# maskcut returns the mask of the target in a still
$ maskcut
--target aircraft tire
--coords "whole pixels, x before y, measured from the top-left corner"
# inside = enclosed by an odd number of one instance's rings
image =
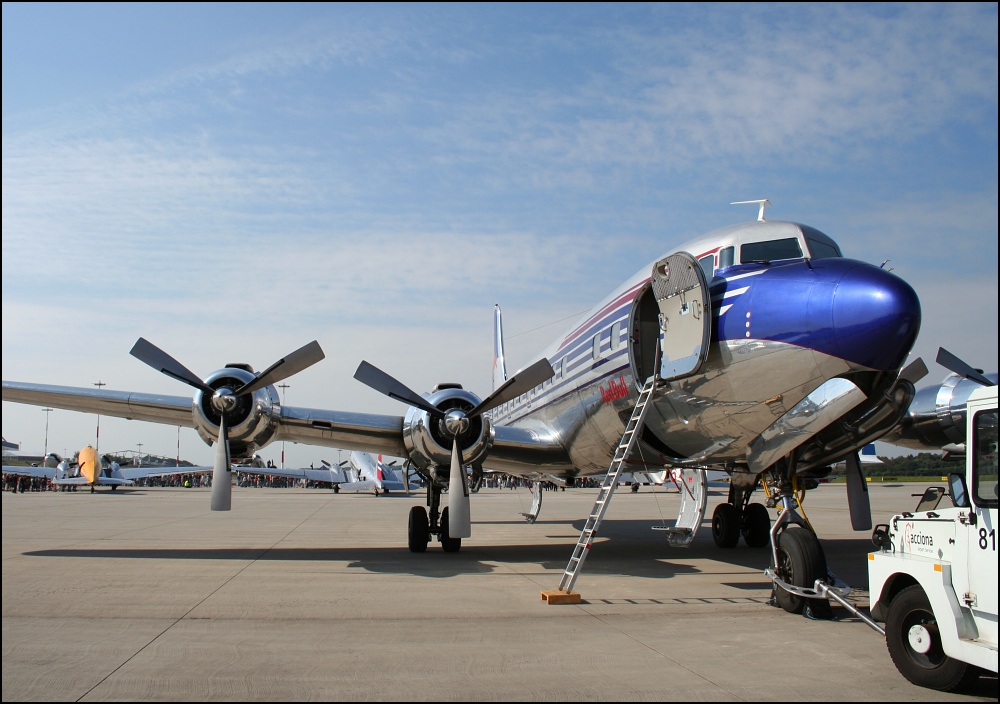
[[[738,543],[740,535],[740,522],[738,512],[735,506],[729,503],[722,503],[717,506],[713,514],[712,523],[712,535],[716,545],[721,548],[734,548]]]
[[[980,675],[976,667],[947,656],[943,651],[940,634],[929,600],[918,583],[901,590],[890,603],[886,620],[886,642],[889,653],[898,670],[907,680],[916,685],[942,691],[950,691],[967,687]],[[918,643],[918,638],[925,644]]]
[[[442,512],[440,521],[441,529],[440,541],[443,549],[446,552],[453,553],[458,552],[461,548],[462,538],[451,538],[448,531],[449,527],[449,509],[446,507]]]
[[[771,523],[769,511],[762,503],[749,503],[744,511],[742,528],[741,532],[747,546],[754,548],[762,548],[770,545],[770,535]]]
[[[776,569],[777,576],[787,583],[800,587],[812,587],[816,579],[827,576],[827,567],[825,557],[818,539],[811,531],[799,526],[792,526],[785,529],[778,537],[777,555],[779,563]],[[775,600],[786,612],[798,614],[802,612],[807,601],[811,602],[812,612],[818,617],[824,618],[829,610],[829,603],[824,599],[808,599],[790,593],[776,586],[775,591]]]
[[[421,553],[426,551],[430,539],[428,515],[426,509],[422,506],[413,506],[410,511],[408,525],[408,545],[411,552]]]
[[[333,492],[338,495],[340,490],[339,485],[335,484],[334,484],[333,488]]]

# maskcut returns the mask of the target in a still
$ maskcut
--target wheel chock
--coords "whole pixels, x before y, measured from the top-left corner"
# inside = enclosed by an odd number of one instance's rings
[[[581,603],[581,596],[578,592],[568,591],[557,589],[541,590],[541,599],[550,605],[571,604],[577,604]]]

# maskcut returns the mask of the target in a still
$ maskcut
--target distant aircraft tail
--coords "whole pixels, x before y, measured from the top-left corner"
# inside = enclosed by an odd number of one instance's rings
[[[495,390],[508,380],[505,366],[502,321],[502,316],[499,304],[496,304],[494,318],[494,344],[493,367],[493,390]]]

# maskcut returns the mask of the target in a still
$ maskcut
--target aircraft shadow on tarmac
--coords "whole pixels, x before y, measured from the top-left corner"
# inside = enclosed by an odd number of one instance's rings
[[[544,571],[562,570],[566,565],[584,520],[562,524],[558,536],[567,542],[558,544],[465,545],[460,552],[448,554],[432,543],[425,554],[411,553],[405,545],[372,547],[178,548],[69,548],[29,551],[22,554],[29,557],[62,557],[112,559],[277,561],[302,562],[347,562],[349,567],[363,569],[373,573],[408,574],[430,578],[445,578],[458,575],[485,574],[497,571],[497,564],[537,565]],[[609,520],[604,522],[584,568],[584,574],[634,576],[647,578],[668,579],[680,574],[718,574],[721,583],[740,589],[768,588],[768,583],[763,573],[770,560],[767,549],[752,549],[742,545],[726,551],[715,547],[708,529],[703,529],[692,545],[686,548],[671,548],[663,536],[651,529],[649,520]],[[854,586],[867,585],[867,554],[872,548],[868,538],[821,541],[830,567],[843,580]],[[758,571],[760,579],[748,578],[746,570]],[[525,537],[530,538],[534,525],[525,527]],[[522,574],[533,570],[518,569]]]

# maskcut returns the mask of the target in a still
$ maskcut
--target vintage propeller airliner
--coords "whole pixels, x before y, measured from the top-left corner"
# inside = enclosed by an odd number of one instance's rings
[[[475,477],[485,469],[564,483],[607,472],[643,388],[650,384],[649,409],[629,460],[663,470],[723,470],[731,476],[729,498],[713,515],[713,536],[720,547],[735,547],[741,535],[750,546],[769,547],[779,575],[789,584],[810,586],[827,572],[819,540],[797,509],[803,495],[838,460],[849,466],[848,500],[855,529],[870,528],[867,491],[857,458],[858,450],[891,430],[904,416],[926,367],[920,359],[903,368],[921,324],[919,297],[905,281],[881,267],[844,257],[836,241],[810,226],[764,219],[765,201],[747,201],[759,205],[758,220],[714,230],[655,259],[603,299],[521,371],[506,379],[499,310],[496,314],[495,391],[483,399],[456,383],[442,383],[423,396],[364,361],[354,375],[359,381],[410,406],[402,417],[281,406],[275,384],[324,358],[314,341],[258,374],[245,364],[230,365],[202,378],[141,337],[131,352],[136,358],[197,390],[192,398],[3,381],[3,400],[196,428],[205,442],[217,444],[211,509],[229,510],[231,458],[246,458],[265,445],[278,440],[403,456],[426,483],[426,504],[411,509],[408,538],[410,550],[423,553],[434,536],[446,551],[457,551],[471,530],[467,466]],[[773,527],[765,504],[750,502],[757,488],[783,513]],[[779,603],[791,612],[803,609],[803,598],[779,591]]]

